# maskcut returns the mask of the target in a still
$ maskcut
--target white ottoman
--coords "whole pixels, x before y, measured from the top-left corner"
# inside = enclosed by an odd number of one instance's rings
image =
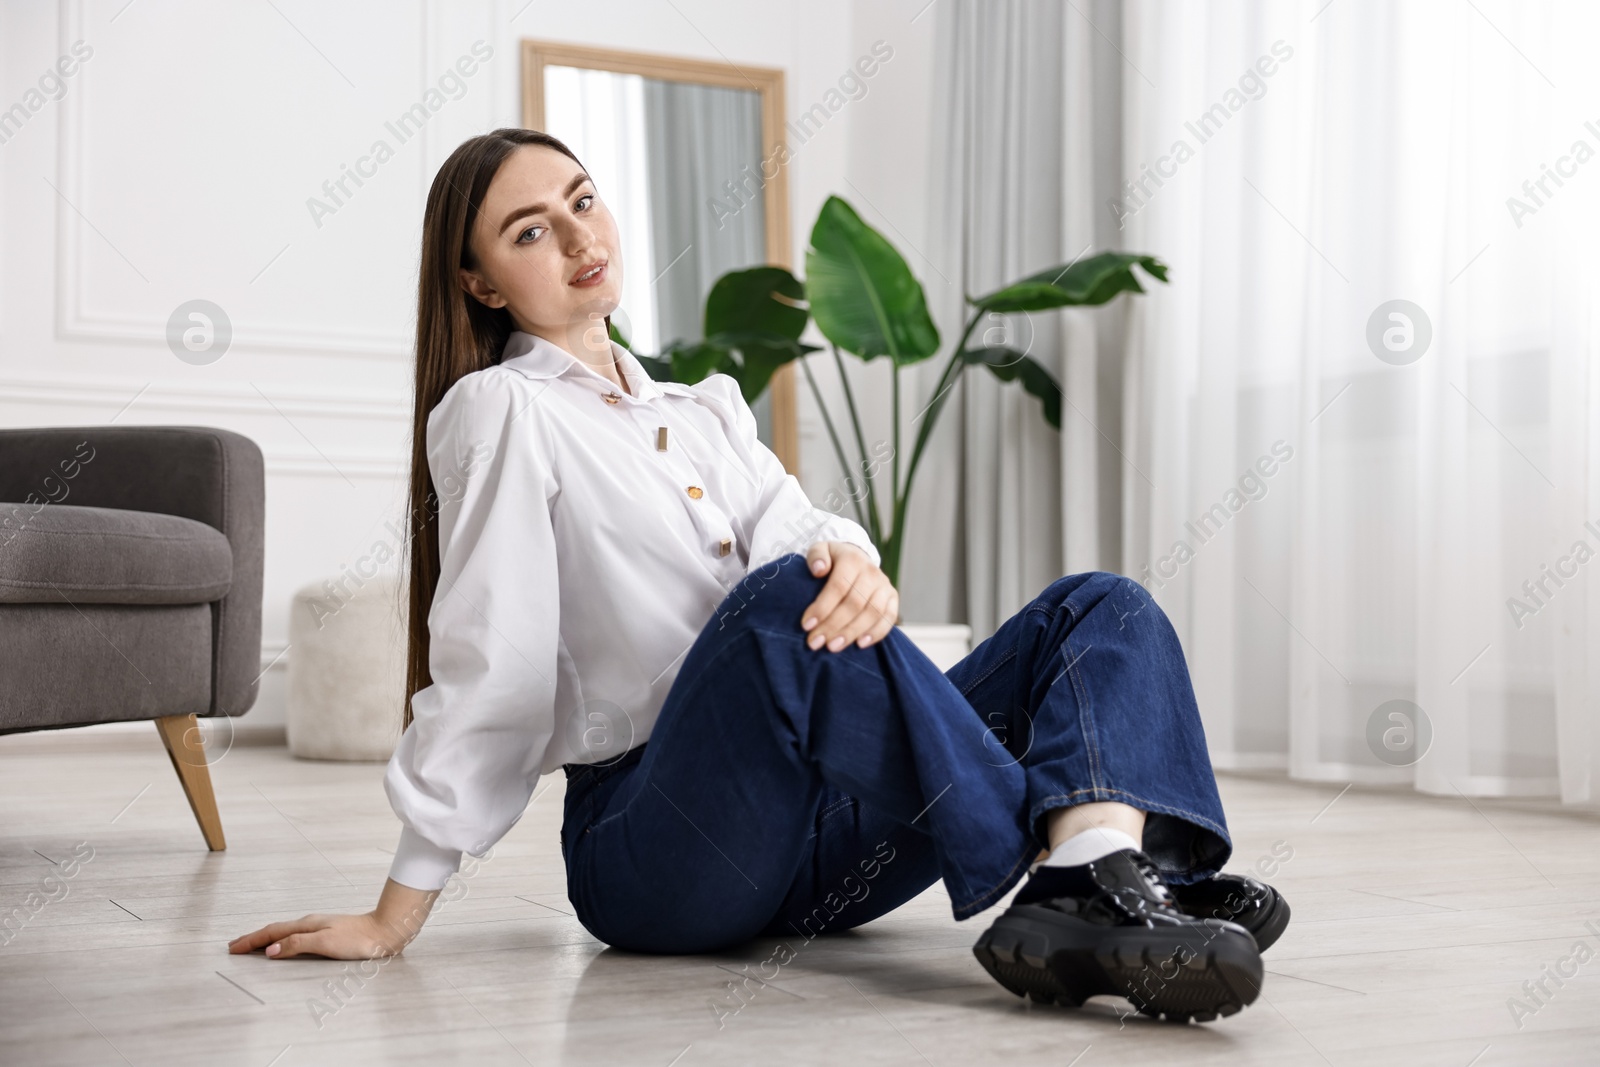
[[[287,743],[291,754],[302,759],[387,761],[400,737],[403,712],[406,641],[400,597],[404,588],[397,574],[382,573],[357,587],[347,580],[346,591],[324,582],[310,583],[295,592],[290,611],[287,681]]]

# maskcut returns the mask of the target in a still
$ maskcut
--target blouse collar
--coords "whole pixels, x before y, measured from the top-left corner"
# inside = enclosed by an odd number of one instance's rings
[[[568,375],[591,378],[600,383],[614,388],[613,383],[571,354],[543,337],[521,331],[511,331],[503,350],[501,365],[510,367],[530,378],[543,379]],[[620,370],[634,398],[647,401],[666,393],[678,395],[693,395],[690,387],[681,383],[654,381],[633,354],[614,340],[609,343]]]

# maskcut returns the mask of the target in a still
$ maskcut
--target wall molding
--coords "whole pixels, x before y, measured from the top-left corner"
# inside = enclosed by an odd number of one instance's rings
[[[272,385],[259,392],[248,381],[207,384],[163,382],[159,384],[131,379],[89,381],[65,377],[38,378],[0,377],[0,402],[55,403],[70,406],[89,405],[114,407],[163,408],[184,412],[196,409],[244,414],[301,416],[309,418],[364,419],[410,423],[413,402],[409,394],[394,393],[375,395],[370,391],[280,391]]]
[[[263,462],[265,474],[271,476],[350,478],[385,481],[409,478],[409,468],[404,462],[379,458],[349,454],[337,454],[319,455],[314,453],[301,455],[268,453],[264,451]]]
[[[57,339],[166,346],[166,321],[91,315],[85,308],[86,287],[81,279],[82,247],[87,227],[76,211],[60,203],[55,204],[57,246],[54,315]],[[235,320],[231,346],[313,356],[330,352],[393,361],[410,357],[414,338],[407,334],[345,331]],[[83,157],[85,85],[65,95],[58,103],[57,181],[72,204],[83,205]],[[58,42],[60,54],[68,54],[72,42],[83,37],[85,0],[60,0]],[[437,48],[432,33],[432,0],[421,0],[420,69]],[[427,188],[428,140],[419,144],[424,192]],[[428,89],[425,71],[419,78],[418,97]],[[424,138],[431,131],[424,125]]]
[[[381,338],[357,334],[338,336],[327,333],[255,326],[241,328],[236,322],[229,348],[272,351],[311,356],[333,353],[351,356],[373,357],[397,361],[409,358],[413,342],[410,337]],[[80,292],[67,293],[67,282],[63,278],[57,288],[56,337],[60,340],[149,344],[166,348],[165,322],[90,317],[71,309],[81,296]],[[77,240],[77,235],[63,234],[63,261],[68,244]]]
[[[214,425],[220,412],[279,421],[285,419],[363,420],[396,423],[403,430],[411,418],[410,397],[373,398],[370,394],[323,395],[302,392],[270,396],[270,402],[248,384],[232,383],[211,385],[165,384],[157,388],[132,383],[100,384],[63,379],[0,378],[0,409],[9,403],[24,408],[53,404],[71,408],[99,407],[108,409],[106,426],[125,409],[154,409],[173,412],[173,417],[151,425]],[[409,477],[409,455],[386,456],[345,451],[282,451],[263,448],[264,470],[270,476],[325,477],[389,481]]]

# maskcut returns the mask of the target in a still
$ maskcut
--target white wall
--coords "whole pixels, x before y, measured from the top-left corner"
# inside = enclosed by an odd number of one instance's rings
[[[795,255],[800,261],[818,205],[835,191],[906,247],[918,244],[925,227],[920,161],[925,151],[933,15],[922,0],[885,4],[638,0],[567,5],[487,0],[324,3],[296,0],[224,5],[193,0],[3,0],[0,4],[0,109],[23,102],[44,71],[81,41],[93,52],[0,148],[0,426],[206,424],[242,432],[262,446],[268,471],[263,693],[249,722],[282,724],[288,603],[296,587],[334,575],[389,537],[384,523],[403,514],[417,249],[424,194],[437,167],[461,139],[495,126],[520,124],[518,40],[532,37],[784,68],[791,118],[821,101],[877,38],[891,41],[896,54],[798,153],[790,173]],[[217,303],[233,323],[233,344],[220,360],[200,367],[178,360],[165,342],[165,324],[176,307],[198,297]],[[401,143],[384,125],[418,101],[475,44],[493,52],[411,140]],[[396,150],[336,213],[315,221],[306,203],[381,136]],[[802,477],[816,499],[839,480],[832,452],[802,388]],[[856,399],[887,411],[887,378],[881,374]],[[831,356],[813,368],[831,386]]]

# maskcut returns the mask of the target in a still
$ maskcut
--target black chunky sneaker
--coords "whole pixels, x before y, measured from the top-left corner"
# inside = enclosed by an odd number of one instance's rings
[[[1041,866],[1029,877],[1008,908],[972,946],[977,959],[997,982],[1013,993],[1039,1002],[1078,1006],[1091,996],[1106,994],[1126,997],[1140,1013],[1173,1021],[1208,1021],[1237,1012],[1257,998],[1264,973],[1256,941],[1243,926],[1220,918],[1197,918],[1176,909],[1154,863],[1141,851],[1126,848],[1079,867]]]
[[[1263,952],[1276,942],[1288,925],[1291,913],[1288,903],[1278,890],[1251,877],[1241,875],[1219,874],[1207,880],[1187,885],[1174,885],[1167,887],[1178,910],[1197,918],[1218,918],[1239,924],[1250,932]]]

